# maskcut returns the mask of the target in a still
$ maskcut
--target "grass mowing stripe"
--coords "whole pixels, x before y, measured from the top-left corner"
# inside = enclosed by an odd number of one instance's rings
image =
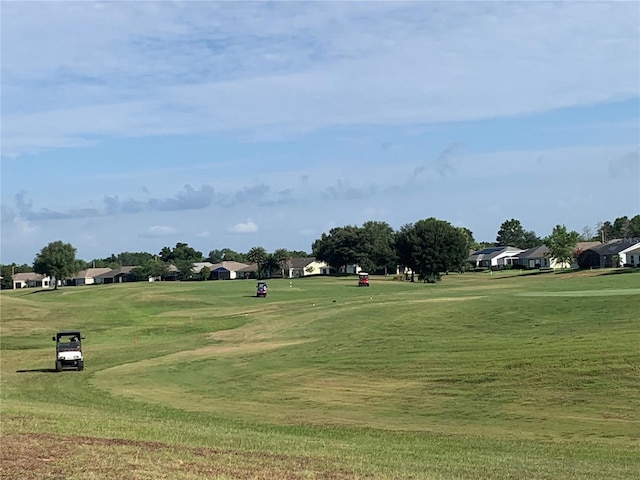
[[[288,281],[271,281],[269,299],[255,299],[251,281],[100,286],[41,293],[3,292],[0,328],[3,441],[28,432],[58,435],[97,446],[91,438],[116,439],[143,443],[100,448],[116,462],[125,460],[129,448],[148,452],[142,471],[155,471],[153,478],[165,478],[161,464],[177,478],[266,478],[267,472],[289,471],[298,478],[635,478],[638,462],[640,396],[637,389],[640,360],[635,275],[510,275],[448,275],[437,285],[413,284],[373,278],[369,290],[353,287],[353,279],[322,278]],[[87,370],[56,375],[38,370],[51,361],[50,331],[72,323],[87,332]],[[189,469],[173,469],[171,459],[144,446],[149,440],[178,449],[176,455],[189,460]],[[248,456],[194,455],[193,447],[243,453]],[[625,292],[617,296],[577,295],[581,291]],[[107,465],[91,472],[94,478],[110,478]],[[538,292],[570,292],[571,296],[526,296]],[[30,442],[48,443],[46,437],[27,437]],[[67,459],[81,459],[69,448]],[[77,471],[67,478],[87,477]]]

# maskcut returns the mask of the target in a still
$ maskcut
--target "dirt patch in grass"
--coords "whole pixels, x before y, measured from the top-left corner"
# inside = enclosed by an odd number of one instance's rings
[[[33,433],[1,435],[2,455],[0,461],[0,478],[7,480],[58,480],[126,478],[132,480],[152,479],[160,480],[231,479],[255,480],[263,479],[301,480],[305,479],[334,480],[374,478],[368,475],[361,475],[337,465],[330,459],[301,457],[261,452],[251,452],[210,448],[177,446],[157,442]]]

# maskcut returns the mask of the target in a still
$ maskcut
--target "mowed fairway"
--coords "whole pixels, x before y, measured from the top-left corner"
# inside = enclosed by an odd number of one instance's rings
[[[370,288],[357,288],[355,278],[318,278],[269,281],[269,297],[257,299],[254,281],[144,283],[62,288],[57,291],[3,291],[1,295],[1,333],[2,457],[0,478],[7,479],[520,479],[640,479],[640,274],[604,272],[522,275],[511,273],[448,275],[436,286],[372,277]],[[54,331],[77,327],[84,333],[85,371],[54,373]]]

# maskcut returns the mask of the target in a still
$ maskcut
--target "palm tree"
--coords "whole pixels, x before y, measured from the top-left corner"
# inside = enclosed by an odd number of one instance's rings
[[[279,270],[281,266],[281,264],[276,257],[272,254],[267,254],[263,261],[263,269],[266,276],[270,278],[272,276],[273,272]]]
[[[291,258],[291,253],[287,249],[281,248],[273,251],[273,256],[280,266],[282,278],[286,277],[285,276],[285,265]]]
[[[256,264],[258,268],[258,276],[259,278],[262,269],[262,265],[264,261],[267,256],[266,250],[262,247],[256,246],[258,247],[252,247],[247,254],[247,259],[251,262]]]

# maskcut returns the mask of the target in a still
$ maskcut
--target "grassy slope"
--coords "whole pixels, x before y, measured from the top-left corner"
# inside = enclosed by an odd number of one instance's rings
[[[159,442],[181,448],[180,457],[192,458],[191,448],[211,448],[255,454],[282,455],[262,463],[273,476],[279,467],[302,478],[481,478],[635,478],[639,465],[640,418],[639,275],[552,275],[471,274],[447,276],[439,285],[409,284],[373,278],[371,288],[357,288],[353,279],[324,278],[271,282],[268,299],[255,299],[251,282],[161,283],[66,288],[57,291],[1,293],[2,427],[6,438],[27,432]],[[85,334],[86,371],[55,374],[43,371],[53,366],[51,334],[57,329],[79,327]],[[269,478],[252,457],[232,457],[230,469],[199,474],[199,468],[174,471],[168,478]],[[151,453],[141,478],[162,478],[171,462]],[[197,464],[221,463],[219,458]]]

